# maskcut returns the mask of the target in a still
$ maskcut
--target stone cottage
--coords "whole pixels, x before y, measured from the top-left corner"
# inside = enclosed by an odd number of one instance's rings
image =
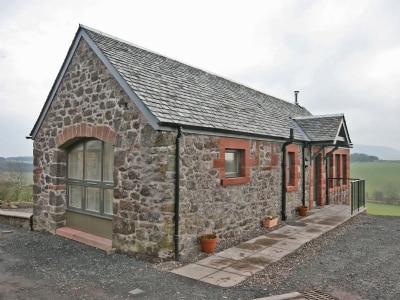
[[[290,103],[139,47],[114,37],[80,25],[40,114],[30,134],[34,142],[34,229],[56,233],[57,229],[67,227],[111,240],[116,251],[131,254],[145,259],[162,260],[185,258],[193,251],[200,251],[197,237],[200,233],[212,231],[221,239],[232,239],[259,226],[262,216],[275,212],[284,220],[294,215],[298,205],[325,205],[329,190],[328,177],[348,177],[350,139],[343,114],[315,116],[295,101]],[[342,190],[348,190],[348,183],[337,181]],[[347,202],[346,198],[337,201]]]

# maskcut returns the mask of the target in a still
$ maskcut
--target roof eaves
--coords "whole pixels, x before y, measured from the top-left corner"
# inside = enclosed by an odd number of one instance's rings
[[[44,105],[43,106],[39,116],[34,125],[33,129],[32,129],[28,138],[35,139],[36,136],[49,109],[71,61],[82,37],[86,41],[99,58],[106,66],[110,72],[135,104],[144,115],[155,130],[159,129],[158,123],[159,121],[148,109],[133,91],[127,82],[123,79],[121,75],[110,62],[104,54],[90,37],[84,29],[88,28],[80,24],[78,29],[58,74],[55,80]]]
[[[343,125],[343,118],[340,122],[339,126],[338,126],[336,134],[334,140],[335,145],[337,142],[337,141],[341,140],[339,139],[340,137],[340,132]]]
[[[295,118],[291,118],[292,123],[294,124],[297,130],[298,131],[300,132],[303,137],[304,137],[305,141],[311,141],[311,139],[308,135],[303,129],[296,121]]]
[[[79,28],[68,51],[63,63],[57,76],[54,82],[40,113],[38,118],[35,123],[32,129],[28,138],[35,139],[36,136],[51,104],[60,84],[68,67],[74,53],[79,43],[81,35],[80,32],[80,28]]]
[[[302,116],[296,117],[293,119],[312,119],[325,118],[338,117],[342,117],[340,118],[344,117],[344,114],[342,113],[338,113],[340,114],[332,114],[322,115],[318,115]]]
[[[107,68],[123,89],[138,108],[143,114],[152,127],[156,130],[159,130],[159,119],[156,118],[139,98],[127,82],[120,73],[109,60],[105,54],[101,50],[85,30],[86,28],[80,24],[80,28],[82,28],[82,36],[92,49],[102,62]],[[100,32],[96,31],[100,34],[104,34]]]
[[[281,142],[287,141],[289,137],[285,137],[272,135],[260,134],[241,131],[237,131],[228,129],[202,127],[186,124],[166,122],[159,122],[160,130],[172,131],[179,127],[183,127],[183,132],[197,134],[201,134],[215,136],[220,136],[236,138],[255,139],[265,140],[272,141],[283,141]],[[305,140],[295,139],[295,142],[305,142]]]

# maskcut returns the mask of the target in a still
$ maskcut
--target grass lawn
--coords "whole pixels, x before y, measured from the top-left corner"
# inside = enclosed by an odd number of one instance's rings
[[[352,163],[350,172],[352,178],[356,178],[365,179],[366,187],[367,198],[374,198],[374,192],[378,191],[382,193],[385,198],[390,196],[394,193],[400,195],[399,183],[400,181],[400,162],[370,162],[366,163]]]
[[[400,206],[384,204],[367,202],[366,205],[368,214],[377,215],[379,215],[400,216]]]

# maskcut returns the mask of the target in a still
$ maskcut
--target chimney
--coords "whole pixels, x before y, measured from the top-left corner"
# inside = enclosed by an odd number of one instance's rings
[[[295,105],[298,105],[298,95],[299,91],[294,91],[295,95]]]

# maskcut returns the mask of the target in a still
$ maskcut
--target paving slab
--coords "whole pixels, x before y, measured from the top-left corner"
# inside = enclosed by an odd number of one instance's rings
[[[331,205],[323,208],[319,208],[311,211],[309,215],[299,220],[299,226],[286,225],[268,233],[239,244],[234,247],[225,250],[208,257],[197,262],[172,271],[173,273],[199,280],[204,282],[223,287],[230,287],[238,284],[242,282],[252,275],[266,268],[271,264],[298,249],[308,242],[331,230],[357,214],[363,212],[365,208],[351,214],[350,206],[338,205]],[[292,298],[270,298],[273,299],[304,299],[301,294],[282,295],[288,297],[295,296]]]
[[[224,271],[218,271],[208,276],[201,279],[201,281],[207,283],[215,285],[222,287],[231,287],[236,285],[242,282],[248,278],[248,276],[245,276],[228,272]]]
[[[194,264],[189,264],[185,266],[174,270],[171,272],[182,276],[187,277],[194,279],[199,280],[212,274],[218,272],[218,269],[216,269],[208,267],[193,263]]]
[[[235,262],[235,260],[229,259],[215,255],[213,255],[206,258],[196,262],[196,264],[213,268],[218,269],[222,269],[227,267]]]
[[[253,252],[251,251],[241,249],[236,247],[233,247],[218,253],[215,255],[222,257],[234,260],[239,260],[244,258],[253,254]]]
[[[228,267],[224,268],[223,271],[240,275],[246,276],[250,276],[264,269],[266,267],[262,265],[251,264],[243,260],[239,260],[241,261],[236,261]]]

